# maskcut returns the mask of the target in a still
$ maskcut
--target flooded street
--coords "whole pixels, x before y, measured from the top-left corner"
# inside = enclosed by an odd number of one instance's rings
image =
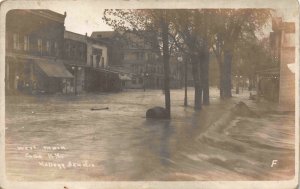
[[[206,106],[199,112],[195,112],[193,108],[193,91],[191,87],[188,92],[189,107],[183,107],[183,90],[171,90],[172,114],[172,120],[150,120],[145,118],[146,110],[151,107],[164,105],[164,95],[161,90],[151,90],[144,92],[140,90],[131,90],[113,94],[85,94],[77,96],[48,96],[32,97],[18,96],[6,98],[6,172],[8,180],[27,181],[50,181],[54,180],[75,181],[112,181],[116,180],[129,181],[170,180],[285,180],[292,179],[294,175],[294,155],[295,121],[294,113],[284,112],[278,112],[276,105],[265,102],[258,103],[248,100],[250,94],[245,91],[238,96],[234,94],[232,99],[224,101],[219,101],[219,91],[211,88],[211,106]],[[260,117],[246,117],[235,115],[231,110],[240,100],[245,103]],[[91,108],[107,108],[107,110],[91,111]]]

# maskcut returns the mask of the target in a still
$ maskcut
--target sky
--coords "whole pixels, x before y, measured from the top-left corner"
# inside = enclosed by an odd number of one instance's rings
[[[65,10],[67,12],[67,16],[65,20],[65,24],[66,30],[85,35],[86,32],[89,36],[93,31],[112,31],[113,29],[107,25],[105,23],[102,19],[104,9],[99,8],[95,7],[90,7],[87,9],[82,9],[82,7],[78,6],[74,6],[70,7],[56,7],[50,10],[63,14],[64,14]],[[83,14],[83,10],[85,10],[84,12]]]
[[[65,24],[66,30],[85,35],[86,32],[89,36],[90,36],[93,31],[112,31],[113,29],[105,23],[102,19],[104,8],[99,8],[99,4],[88,3],[84,4],[80,4],[76,3],[77,4],[72,4],[72,6],[66,6],[62,7],[54,6],[51,10],[59,13],[64,14],[65,10],[67,12],[67,16],[65,22]],[[278,10],[278,15],[284,17],[284,21],[293,21],[295,13],[291,12],[290,10],[282,9],[283,10]],[[271,30],[271,26],[267,27],[266,27],[264,36],[265,34],[267,36]]]

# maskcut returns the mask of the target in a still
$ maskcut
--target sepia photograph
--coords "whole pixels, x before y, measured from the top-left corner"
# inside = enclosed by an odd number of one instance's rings
[[[1,123],[2,159],[3,175],[1,189],[15,188],[10,183],[31,183],[46,183],[59,182],[58,189],[89,188],[106,188],[96,182],[115,183],[111,188],[134,188],[125,183],[140,183],[139,188],[156,188],[153,182],[161,183],[161,188],[172,188],[178,181],[196,185],[208,181],[232,181],[232,188],[243,188],[234,182],[247,181],[251,183],[256,181],[298,183],[298,142],[299,42],[299,8],[297,0],[260,5],[255,3],[243,6],[247,1],[235,1],[227,6],[225,2],[207,5],[191,1],[118,1],[112,2],[96,1],[33,1],[27,4],[23,1],[2,1],[1,8],[1,58]],[[82,182],[95,183],[89,187],[65,184],[71,182]],[[178,186],[178,188],[191,188],[191,184]],[[264,188],[277,188],[274,183]],[[212,187],[223,188],[225,184]],[[248,188],[263,188],[256,185]]]

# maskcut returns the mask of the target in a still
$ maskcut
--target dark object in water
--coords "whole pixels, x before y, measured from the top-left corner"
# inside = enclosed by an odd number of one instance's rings
[[[109,108],[110,107],[107,107],[103,108],[91,108],[90,110],[94,111],[95,110],[108,110]]]
[[[257,99],[257,95],[254,95],[250,92],[249,100],[256,100]]]
[[[256,113],[249,108],[244,102],[240,101],[238,104],[233,107],[231,111],[236,115],[244,117],[259,117]]]
[[[168,116],[167,112],[165,108],[160,107],[156,106],[158,107],[154,107],[147,110],[146,114],[146,118],[162,119],[167,119],[168,117]]]

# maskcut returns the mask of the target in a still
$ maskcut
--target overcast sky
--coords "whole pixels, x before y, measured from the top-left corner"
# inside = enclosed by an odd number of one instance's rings
[[[65,10],[67,12],[67,16],[65,22],[65,24],[66,30],[78,33],[85,35],[86,31],[89,36],[93,31],[110,31],[113,29],[112,28],[105,24],[105,23],[102,19],[104,9],[96,5],[92,3],[80,4],[76,3],[78,4],[72,4],[72,6],[68,6],[60,7],[55,6],[50,10],[64,14]],[[294,17],[294,13],[289,10],[279,10],[277,15],[285,17],[284,21],[292,21]],[[269,26],[264,33],[268,34],[269,33],[271,28]]]
[[[85,10],[89,10],[87,11],[82,12],[82,7],[78,6],[71,6],[73,7],[54,8],[50,10],[63,14],[64,14],[65,10],[67,12],[67,16],[65,22],[65,24],[66,30],[71,31],[77,33],[84,34],[87,32],[88,36],[89,35],[94,31],[110,31],[113,29],[112,28],[105,24],[105,23],[102,19],[104,9],[100,9],[92,6],[88,8],[90,9],[83,9]]]

